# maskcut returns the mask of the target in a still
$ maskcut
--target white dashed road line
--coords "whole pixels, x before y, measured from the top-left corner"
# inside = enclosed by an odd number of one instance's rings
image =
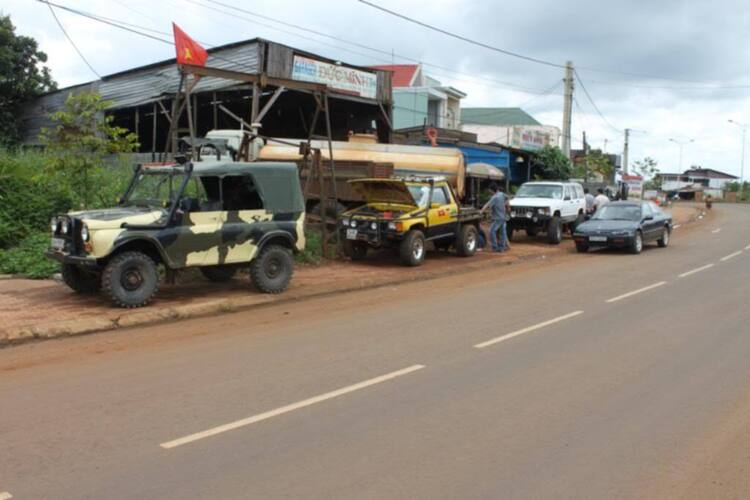
[[[683,278],[691,275],[708,269],[714,266],[714,264],[712,263],[681,274],[678,277]]]
[[[611,298],[605,301],[608,303],[612,303],[632,296],[664,285],[668,282],[663,281],[632,291],[616,297]]]
[[[510,339],[545,327],[553,324],[582,314],[584,312],[579,310],[535,325],[528,327],[522,329],[490,340],[474,345],[475,348],[484,348]]]
[[[14,497],[13,496],[8,492],[0,492],[0,500],[8,500]]]
[[[203,431],[160,444],[162,448],[169,449],[246,426],[334,398],[408,374],[424,368],[424,365],[415,365],[367,380],[307,399],[256,415],[219,426]]]
[[[721,228],[717,228],[711,231],[713,232],[711,233],[715,234],[720,232],[721,230]]]
[[[679,229],[677,228],[681,227],[681,224],[676,224],[671,228],[675,229]]]
[[[746,250],[750,250],[750,245],[748,245],[743,249]]]
[[[720,260],[723,262],[731,259],[737,256],[741,255],[742,251],[737,251],[721,258]]]

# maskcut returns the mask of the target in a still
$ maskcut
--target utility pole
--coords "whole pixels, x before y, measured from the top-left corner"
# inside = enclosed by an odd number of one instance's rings
[[[627,176],[629,169],[628,159],[629,151],[629,137],[630,129],[626,128],[624,131],[624,141],[623,164],[623,171]]]
[[[574,85],[573,76],[573,62],[567,61],[565,67],[564,90],[564,104],[563,115],[562,138],[562,152],[567,158],[571,159],[571,130],[572,112],[573,90]]]
[[[584,130],[582,133],[583,136],[582,139],[584,159],[584,169],[585,167],[584,176],[584,183],[588,183],[589,174],[588,159],[588,145],[586,139],[586,133]]]
[[[669,141],[673,142],[678,145],[679,149],[679,153],[678,168],[679,172],[682,173],[682,168],[683,150],[684,146],[690,143],[694,142],[694,139],[689,139],[686,141],[682,142],[677,140],[673,138],[670,138]]]

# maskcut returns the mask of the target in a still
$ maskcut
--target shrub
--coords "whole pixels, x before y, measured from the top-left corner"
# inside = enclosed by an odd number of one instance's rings
[[[22,240],[18,246],[7,250],[0,250],[0,274],[17,274],[36,279],[46,278],[59,271],[59,264],[44,257],[43,252],[49,247],[50,235],[46,232],[42,233],[35,233]]]
[[[305,232],[306,242],[305,249],[295,255],[296,262],[302,264],[319,264],[322,259],[322,234],[318,231],[310,231],[306,230]]]

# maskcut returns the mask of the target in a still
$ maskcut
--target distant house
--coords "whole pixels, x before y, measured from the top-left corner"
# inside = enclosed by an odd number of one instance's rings
[[[460,100],[467,96],[464,92],[450,86],[444,86],[438,81],[424,74],[422,66],[418,64],[410,65],[386,65],[372,66],[373,69],[392,72],[393,118],[393,130],[424,126],[458,130],[460,121]]]
[[[656,180],[660,183],[662,191],[673,193],[683,194],[687,197],[693,197],[688,195],[701,191],[707,195],[722,198],[727,184],[731,182],[736,182],[739,177],[709,168],[691,168],[682,173],[661,173],[656,176]]]
[[[485,143],[494,143],[527,151],[535,151],[547,146],[559,146],[560,129],[554,126],[544,125],[520,108],[510,107],[463,107],[461,111],[461,130],[477,134],[479,141]]]

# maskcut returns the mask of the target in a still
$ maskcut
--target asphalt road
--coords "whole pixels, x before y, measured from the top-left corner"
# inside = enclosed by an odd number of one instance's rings
[[[750,494],[750,302],[750,207],[718,206],[709,220],[691,229],[678,228],[669,249],[647,248],[640,257],[611,251],[569,256],[557,260],[273,307],[258,311],[0,350],[0,498],[130,499],[245,498],[748,498]]]

